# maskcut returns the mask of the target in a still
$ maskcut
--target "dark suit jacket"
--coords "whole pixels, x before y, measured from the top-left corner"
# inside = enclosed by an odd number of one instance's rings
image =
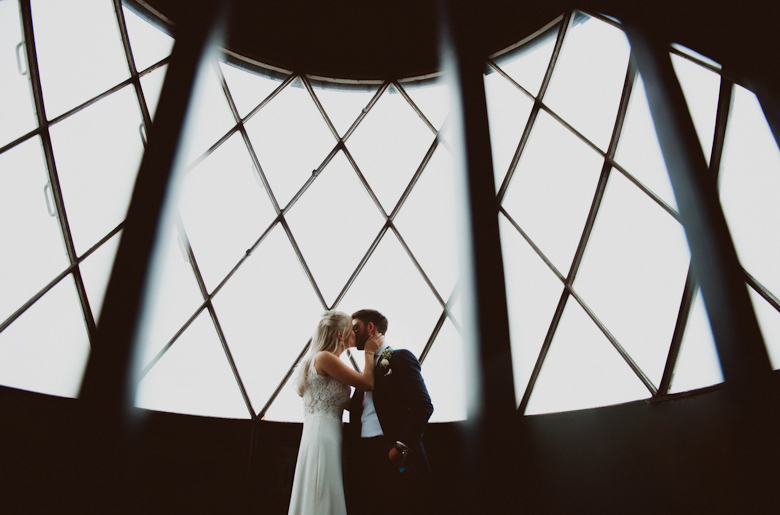
[[[405,467],[409,472],[426,473],[431,471],[422,441],[424,430],[433,411],[433,406],[420,371],[420,364],[414,354],[404,349],[394,349],[388,369],[383,368],[379,363],[375,369],[375,384],[373,394],[373,399],[377,414],[388,448],[392,447],[396,441],[403,442],[410,450]],[[350,408],[350,426],[349,434],[353,437],[359,438],[361,429],[361,417],[363,409],[363,392],[356,392],[351,401]]]

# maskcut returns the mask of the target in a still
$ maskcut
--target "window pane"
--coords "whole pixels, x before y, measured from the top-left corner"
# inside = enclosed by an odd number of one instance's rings
[[[533,95],[537,95],[543,79],[549,65],[551,56],[554,49],[560,24],[556,25],[537,38],[506,54],[495,59],[500,68]]]
[[[214,56],[204,59],[198,74],[189,113],[184,146],[184,163],[191,163],[200,157],[235,125],[235,119],[230,109],[222,87],[221,81],[218,77],[215,69],[217,62]]]
[[[394,222],[402,237],[429,278],[433,283],[441,297],[446,301],[454,287],[459,275],[459,258],[458,231],[456,224],[458,220],[459,201],[456,197],[454,172],[450,152],[443,145],[438,147]]]
[[[780,152],[755,95],[736,85],[727,130],[721,167],[721,202],[739,258],[744,268],[776,295],[780,292],[780,269],[777,265],[780,260],[780,204],[777,200],[780,196]]]
[[[385,92],[347,142],[348,148],[365,178],[385,210],[389,214],[394,208],[435,137],[400,93],[392,85]]]
[[[435,410],[429,421],[434,422],[465,420],[467,416],[464,351],[462,337],[448,318],[441,329],[422,366],[422,373]]]
[[[283,228],[278,224],[213,299],[214,306],[227,342],[254,409],[259,412],[268,400],[312,335],[323,309],[301,267]]]
[[[211,292],[217,286],[257,240],[274,219],[276,215],[266,192],[260,182],[243,140],[239,134],[235,134],[185,176],[179,200],[179,209],[197,264],[207,287]]]
[[[748,287],[752,302],[773,369],[780,369],[780,313],[753,289]]]
[[[504,217],[500,216],[501,243],[504,261],[505,276],[516,399],[519,404],[523,396],[562,293],[563,285],[516,230]]]
[[[167,65],[165,65],[141,77],[140,81],[149,113],[151,118],[154,119],[154,115],[156,111],[157,106],[167,69]]]
[[[503,206],[507,211],[563,274],[567,273],[581,236],[593,199],[603,162],[600,156],[546,113],[540,112],[527,145],[503,201]]]
[[[259,161],[277,201],[282,209],[289,202],[315,170],[319,167],[335,145],[336,141],[302,82],[298,78],[282,91],[245,125]]]
[[[113,267],[114,261],[121,237],[121,231],[106,242],[81,263],[79,267],[92,311],[94,320],[98,321],[107,287]]]
[[[0,3],[0,75],[4,78],[0,83],[0,110],[3,120],[0,124],[0,147],[10,142],[35,128],[37,124],[30,89],[28,67],[26,59],[26,46],[18,46],[24,42],[19,15],[19,1],[7,0]],[[20,65],[24,76],[19,70]]]
[[[676,200],[652,119],[642,78],[638,75],[634,83],[616,154],[616,160],[623,168],[671,207],[677,209]]]
[[[170,412],[208,416],[231,418],[249,418],[250,414],[242,396],[208,311],[203,311],[160,360],[139,383],[136,394],[135,405],[142,408]]]
[[[56,285],[0,334],[0,384],[16,388],[65,397],[77,397],[90,349],[83,315],[73,278],[70,274]]]
[[[431,124],[439,131],[450,112],[449,97],[449,89],[447,83],[443,81],[438,81],[433,83],[421,85],[410,85],[402,86],[415,104],[423,113]]]
[[[330,87],[323,85],[318,85],[315,89],[315,94],[338,133],[342,137],[352,125],[379,89],[377,85],[368,85],[361,87],[352,86],[343,89],[337,85]]]
[[[494,72],[484,77],[488,114],[496,192],[500,188],[518,146],[533,106],[533,101],[498,73]]]
[[[47,117],[51,119],[109,89],[130,76],[120,36],[112,2],[96,0],[73,0],[65,2],[54,0],[32,0],[31,5],[37,55]]]
[[[688,270],[690,255],[682,226],[665,211],[619,173],[612,172],[605,195],[577,277],[574,285],[584,300],[656,386],[660,383],[677,317]]]
[[[136,14],[128,8],[123,6],[123,11],[134,60],[137,71],[142,71],[170,55],[174,41],[170,36]]]
[[[141,121],[137,100],[131,85],[124,88],[51,127],[51,136],[62,192],[75,247],[78,254],[82,254],[113,229],[125,218],[143,151],[143,145],[139,132]]]
[[[526,413],[530,415],[588,408],[622,403],[647,398],[651,394],[577,302],[570,297],[548,354],[527,406]]]
[[[228,86],[232,98],[241,117],[244,117],[255,108],[281,84],[281,80],[267,78],[241,69],[228,63],[220,62],[219,66]]]
[[[385,222],[343,153],[339,152],[288,213],[287,220],[296,242],[327,304],[332,305],[378,234]]]
[[[164,229],[159,237],[155,248],[151,283],[153,287],[145,300],[145,317],[140,336],[136,344],[141,365],[146,366],[197,310],[204,300],[199,289],[183,243],[170,223],[163,225]]]
[[[600,148],[606,151],[613,130],[628,65],[630,49],[626,36],[620,29],[594,18],[586,17],[582,23],[575,22],[566,33],[562,50],[557,62],[549,88],[544,98],[544,103]]]
[[[364,308],[376,309],[385,315],[389,321],[386,343],[395,348],[405,348],[419,356],[428,340],[441,314],[442,307],[437,301],[393,233],[388,231],[341,303],[338,308],[351,313]],[[358,352],[360,359],[356,358],[358,363],[362,363],[363,355]]]
[[[48,184],[48,178],[44,164],[40,138],[34,137],[0,155],[0,255],[0,321],[5,320],[14,312],[52,280],[69,265],[59,221]],[[49,209],[56,215],[51,217]]]
[[[684,335],[670,387],[670,394],[704,387],[723,382],[723,377],[716,348],[700,287],[695,298]]]
[[[720,75],[675,54],[671,54],[672,63],[685,97],[705,157],[708,164],[710,162],[720,88]]]

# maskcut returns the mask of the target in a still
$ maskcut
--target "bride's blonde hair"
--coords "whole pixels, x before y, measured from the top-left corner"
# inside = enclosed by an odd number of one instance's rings
[[[313,335],[309,352],[306,358],[299,364],[299,368],[296,380],[296,389],[299,396],[303,396],[306,389],[310,364],[313,358],[318,352],[326,351],[335,353],[339,346],[343,346],[348,332],[353,330],[351,316],[344,312],[332,310],[326,312],[322,315]],[[340,331],[342,334],[342,338],[337,337]]]

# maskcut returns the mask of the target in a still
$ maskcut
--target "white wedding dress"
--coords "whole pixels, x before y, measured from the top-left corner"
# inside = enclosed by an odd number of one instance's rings
[[[317,373],[314,360],[310,360],[307,387],[303,395],[304,415],[303,431],[297,459],[291,499],[288,515],[313,515],[346,514],[346,507],[343,484],[342,469],[342,414],[349,401],[350,387],[329,376],[322,376]]]

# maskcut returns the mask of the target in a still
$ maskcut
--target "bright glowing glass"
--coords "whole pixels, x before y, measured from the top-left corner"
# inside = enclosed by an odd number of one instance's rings
[[[543,100],[550,108],[601,149],[606,150],[614,125],[627,70],[630,47],[623,31],[605,22],[583,15],[584,20],[571,26],[565,36],[563,47],[554,71],[549,88]]]
[[[332,306],[383,226],[384,220],[358,179],[357,175],[343,153],[339,152],[291,209],[287,217],[290,228],[305,260],[327,304]]]
[[[35,137],[0,155],[0,254],[0,322],[5,320],[35,294],[44,287],[69,265],[59,221],[57,217],[43,158],[40,139]]]
[[[236,106],[239,116],[244,117],[256,107],[281,84],[281,80],[271,79],[242,70],[227,63],[220,62],[219,66],[228,86],[232,98]]]
[[[574,286],[583,299],[656,386],[660,383],[674,330],[687,274],[690,256],[683,228],[677,221],[619,173],[612,171],[605,195]]]
[[[685,97],[705,158],[709,164],[711,156],[720,87],[720,75],[675,54],[671,54],[671,60]]]
[[[142,155],[143,145],[139,130],[141,119],[137,101],[132,86],[128,86],[51,127],[51,137],[65,205],[74,243],[77,253],[82,254],[113,229],[125,218]]]

